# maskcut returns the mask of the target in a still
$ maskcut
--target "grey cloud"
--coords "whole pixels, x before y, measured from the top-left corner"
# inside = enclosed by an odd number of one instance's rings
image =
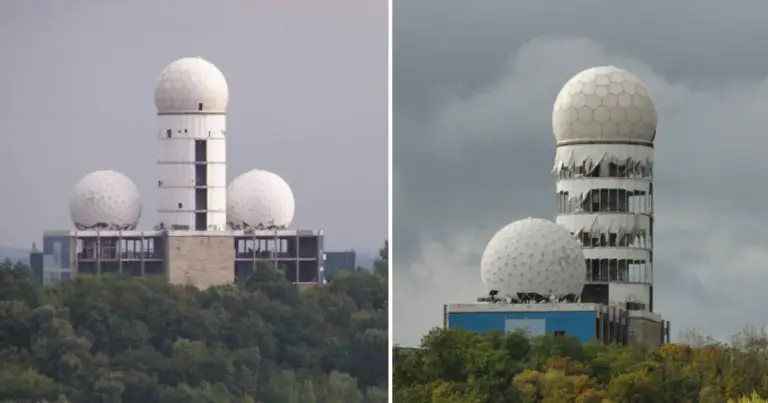
[[[69,228],[67,201],[72,185],[84,174],[99,169],[116,169],[131,177],[138,186],[146,207],[139,227],[150,228],[154,223],[156,141],[155,112],[152,97],[157,76],[163,67],[180,56],[202,56],[212,61],[224,72],[230,85],[228,174],[230,179],[255,167],[280,173],[292,187],[297,199],[296,226],[325,229],[328,247],[376,250],[387,236],[387,17],[386,3],[365,1],[351,3],[342,1],[260,4],[239,0],[219,1],[214,8],[208,1],[161,2],[139,0],[123,3],[69,2],[65,5],[7,2],[0,4],[0,37],[14,39],[1,42],[0,95],[0,185],[6,195],[0,217],[6,230],[0,233],[0,245],[27,247],[46,229]]]
[[[508,60],[470,86],[432,98],[422,114],[399,111],[397,97],[408,98],[408,90],[395,95],[395,121],[405,116],[403,127],[395,126],[394,153],[395,187],[393,225],[395,246],[402,235],[409,240],[408,248],[394,248],[394,341],[413,345],[430,326],[440,325],[440,304],[474,300],[482,291],[479,276],[479,255],[491,234],[511,221],[529,216],[554,218],[554,180],[549,174],[554,153],[554,140],[551,133],[551,106],[560,87],[571,75],[593,65],[613,64],[637,73],[650,88],[661,114],[656,143],[656,232],[655,273],[657,310],[673,322],[674,329],[694,328],[722,339],[749,323],[760,325],[768,319],[762,307],[768,300],[761,291],[762,272],[768,260],[761,244],[768,234],[763,224],[768,217],[763,206],[763,156],[768,140],[762,132],[768,125],[768,86],[763,79],[746,75],[689,77],[652,57],[633,56],[591,39],[558,38],[547,35],[518,46],[513,54],[501,46],[495,51],[506,52]],[[438,94],[434,87],[425,85],[409,92]],[[398,68],[405,69],[408,62],[401,62]]]

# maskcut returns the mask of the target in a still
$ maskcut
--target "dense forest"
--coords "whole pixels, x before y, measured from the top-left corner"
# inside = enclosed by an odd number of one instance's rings
[[[193,287],[171,286],[161,279],[108,276],[80,276],[53,286],[40,286],[32,278],[28,267],[7,262],[0,267],[0,402],[179,402],[329,403],[387,403],[388,339],[387,249],[385,245],[373,273],[367,270],[336,274],[326,286],[299,290],[274,269],[262,267],[245,283],[200,290]]]
[[[768,396],[768,336],[762,331],[747,329],[727,344],[690,334],[685,335],[686,343],[664,345],[658,351],[644,351],[638,347],[584,343],[568,336],[548,335],[532,338],[520,333],[503,334],[496,332],[479,334],[457,329],[435,329],[424,338],[420,348],[395,348],[393,354],[394,402],[403,403],[683,403],[768,402],[759,396]]]

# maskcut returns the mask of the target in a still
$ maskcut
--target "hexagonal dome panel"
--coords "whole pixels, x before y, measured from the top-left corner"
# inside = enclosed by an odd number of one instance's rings
[[[127,176],[115,171],[105,170],[91,173],[82,178],[75,186],[70,202],[70,212],[71,218],[76,227],[81,230],[92,229],[131,230],[135,228],[141,216],[142,206],[138,190],[134,183]]]
[[[536,218],[528,218],[511,223],[496,233],[486,247],[481,260],[481,277],[488,291],[497,289],[500,297],[517,297],[518,293],[534,293],[546,297],[552,295],[559,297],[570,295],[579,295],[582,291],[586,281],[585,258],[581,246],[565,228],[553,222]]]
[[[281,228],[288,227],[292,222],[295,212],[295,199],[290,187],[280,176],[268,171],[255,169],[241,175],[231,182],[227,190],[227,221],[231,228]]]
[[[625,70],[612,66],[606,66],[587,69],[572,77],[564,86],[559,93],[554,104],[552,120],[554,133],[558,144],[582,140],[635,141],[654,141],[658,119],[656,107],[645,86],[637,76]]]
[[[222,73],[215,65],[200,57],[181,58],[167,66],[161,73],[155,89],[155,104],[159,114],[186,113],[225,113],[229,97],[227,81]]]

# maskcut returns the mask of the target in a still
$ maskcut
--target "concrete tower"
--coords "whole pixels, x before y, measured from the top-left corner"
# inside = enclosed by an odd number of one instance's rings
[[[158,216],[160,225],[167,229],[178,229],[220,231],[226,230],[226,110],[228,102],[228,86],[224,75],[211,63],[198,57],[180,59],[170,64],[162,71],[155,90],[155,102],[158,114],[158,138],[160,143],[158,161]]]
[[[633,73],[611,66],[589,68],[576,75],[567,82],[558,95],[553,109],[553,130],[558,144],[553,172],[556,177],[559,215],[555,221],[570,231],[583,246],[586,263],[586,285],[582,294],[582,301],[609,304],[623,305],[632,310],[653,310],[653,144],[656,132],[657,111],[645,85]]]

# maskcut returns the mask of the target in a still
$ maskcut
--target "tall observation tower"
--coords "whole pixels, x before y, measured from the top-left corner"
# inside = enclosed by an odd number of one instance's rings
[[[568,229],[583,245],[586,262],[586,283],[581,301],[622,305],[631,310],[653,310],[653,150],[657,121],[657,111],[646,87],[637,76],[625,70],[611,66],[589,68],[572,77],[558,94],[553,111],[553,130],[558,144],[553,171],[557,181],[558,209],[557,223]]]
[[[224,75],[211,63],[199,57],[190,57],[174,61],[162,71],[155,90],[155,100],[158,116],[158,138],[160,143],[158,161],[158,217],[160,225],[167,229],[209,231],[226,231],[226,196],[227,192],[226,171],[226,110],[228,102],[228,87]]]

